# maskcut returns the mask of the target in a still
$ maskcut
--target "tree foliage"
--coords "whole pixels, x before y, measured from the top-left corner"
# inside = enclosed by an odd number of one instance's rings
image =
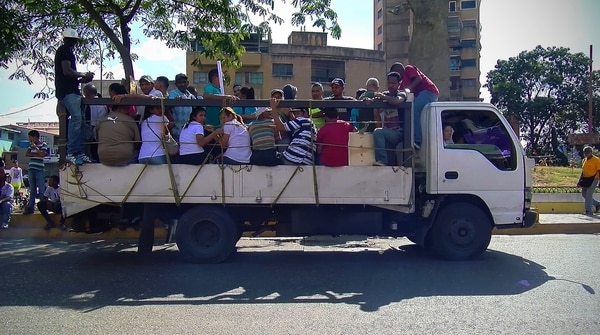
[[[566,144],[568,135],[586,130],[589,80],[589,57],[582,53],[571,53],[568,48],[558,47],[544,48],[538,45],[534,50],[521,52],[518,56],[503,60],[498,60],[494,70],[488,72],[486,85],[491,95],[491,100],[509,119],[513,117],[518,120],[522,138],[527,142],[526,149],[531,154],[557,154],[560,144]],[[593,92],[597,101],[600,90],[600,77],[597,70],[594,76]],[[600,116],[596,107],[596,121]]]
[[[46,87],[35,97],[48,98],[53,91],[50,84],[54,77],[53,60],[56,49],[62,42],[61,33],[66,27],[75,28],[83,39],[78,48],[79,62],[99,65],[100,58],[121,60],[126,78],[134,75],[133,64],[137,56],[131,53],[132,46],[139,42],[132,37],[131,29],[140,29],[144,36],[164,41],[167,46],[173,48],[188,49],[192,43],[200,43],[204,48],[202,55],[211,59],[221,59],[226,67],[239,67],[244,48],[239,44],[249,33],[271,34],[271,24],[282,24],[285,20],[276,14],[276,8],[287,0],[66,0],[0,0],[0,55],[0,66],[7,68],[11,61],[16,67],[10,78],[31,81],[30,76],[34,73],[46,78]],[[331,0],[288,0],[297,9],[290,19],[293,25],[305,25],[307,17],[313,21],[313,26],[329,32],[335,38],[340,38],[341,30],[337,22],[337,14],[330,8]]]
[[[406,11],[410,11],[413,17],[410,28],[411,36],[408,53],[408,59],[410,63],[419,67],[437,86],[440,92],[440,100],[450,100],[450,95],[448,81],[450,74],[448,63],[449,56],[448,41],[448,30],[447,26],[448,14],[448,1],[444,0],[408,0],[388,11],[395,15],[400,15]]]

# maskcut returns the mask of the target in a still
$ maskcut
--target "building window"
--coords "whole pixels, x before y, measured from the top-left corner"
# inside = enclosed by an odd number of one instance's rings
[[[262,72],[246,72],[245,75],[245,84],[254,85],[262,85],[264,81]]]
[[[476,48],[477,44],[477,41],[474,39],[464,39],[466,40],[462,40],[461,45],[464,48]]]
[[[461,10],[470,9],[475,9],[476,7],[476,1],[474,0],[471,0],[467,1],[461,1],[460,4],[460,8]]]
[[[475,59],[463,59],[462,62],[462,67],[476,67],[477,65],[477,60]]]
[[[450,60],[450,71],[456,71],[460,70],[461,62],[461,61],[460,57],[451,57]]]
[[[293,64],[285,64],[273,63],[272,66],[272,75],[275,77],[288,77],[293,76]]]
[[[477,21],[475,20],[464,20],[462,21],[463,25],[463,28],[477,28]]]
[[[382,26],[379,26],[377,30],[378,31],[378,35],[381,35],[382,33]]]
[[[193,71],[193,84],[207,84],[209,83],[208,76],[208,72]]]
[[[379,43],[377,47],[377,50],[382,51],[383,50],[383,46],[382,43]]]
[[[331,81],[336,78],[345,78],[345,62],[341,61],[317,60],[311,60],[311,82],[322,82],[327,83]]]
[[[452,91],[459,90],[461,87],[461,81],[460,76],[451,76],[450,79],[450,90],[454,90]]]
[[[377,13],[377,17],[378,19],[382,18],[383,15],[382,10],[383,9],[379,9]]]
[[[474,78],[470,78],[472,79],[462,79],[462,86],[465,87],[476,87],[477,85],[477,80]]]
[[[449,12],[454,13],[452,12],[456,12],[456,1],[450,1],[449,4]]]
[[[244,73],[242,72],[236,72],[235,74],[235,78],[234,83],[239,84],[243,83],[244,79]]]

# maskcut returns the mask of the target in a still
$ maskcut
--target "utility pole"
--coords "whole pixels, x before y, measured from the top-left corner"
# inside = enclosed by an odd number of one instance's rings
[[[592,55],[593,57],[593,45],[590,45],[590,49],[589,74],[589,80],[588,103],[588,131],[591,135],[593,132],[593,70],[592,66],[593,60]]]

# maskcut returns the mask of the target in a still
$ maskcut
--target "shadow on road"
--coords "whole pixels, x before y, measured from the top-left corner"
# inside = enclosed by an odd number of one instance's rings
[[[356,305],[364,312],[374,311],[391,303],[418,297],[447,296],[516,295],[535,288],[554,278],[547,275],[543,266],[518,256],[489,250],[479,260],[466,262],[451,262],[427,258],[418,246],[408,245],[382,252],[277,251],[273,252],[239,252],[228,262],[216,265],[186,264],[175,247],[160,249],[144,260],[137,255],[133,244],[108,242],[90,243],[61,243],[41,244],[28,241],[0,241],[0,298],[0,306],[50,306],[87,311],[109,306],[166,305],[313,303],[340,303]]]

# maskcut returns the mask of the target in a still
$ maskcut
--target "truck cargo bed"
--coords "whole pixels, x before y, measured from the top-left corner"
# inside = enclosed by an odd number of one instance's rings
[[[283,165],[272,167],[245,165],[222,166],[213,164],[201,166],[183,165],[155,165],[133,164],[121,167],[112,167],[99,164],[87,164],[82,166],[68,165],[61,173],[62,201],[66,216],[70,216],[104,203],[108,203],[215,204],[349,204],[387,206],[406,206],[414,203],[411,199],[413,183],[411,168],[361,166],[330,167],[318,166],[291,166]]]

